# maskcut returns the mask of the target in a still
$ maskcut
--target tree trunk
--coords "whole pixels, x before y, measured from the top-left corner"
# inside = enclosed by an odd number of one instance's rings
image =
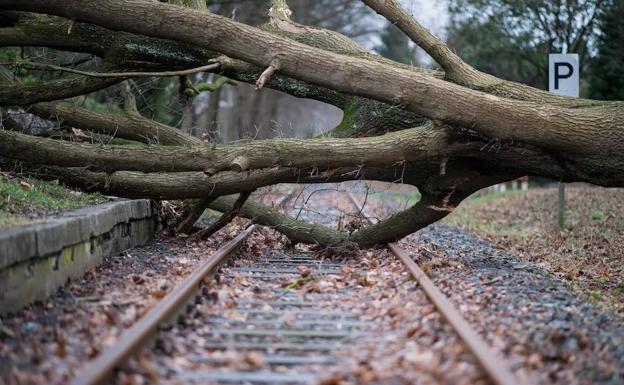
[[[294,240],[329,245],[347,241],[366,246],[398,239],[448,215],[464,199],[478,189],[529,174],[566,181],[582,181],[608,186],[624,186],[624,103],[565,98],[487,75],[469,66],[407,14],[396,0],[364,0],[368,5],[397,25],[441,65],[445,72],[414,69],[373,55],[342,34],[293,22],[284,0],[273,0],[268,22],[259,29],[188,6],[203,6],[197,0],[171,0],[171,4],[142,0],[0,0],[0,9],[29,11],[62,16],[66,19],[11,12],[2,15],[14,24],[0,30],[0,45],[39,45],[97,55],[118,68],[165,69],[203,66],[215,58],[220,65],[215,71],[238,80],[331,104],[343,110],[343,121],[331,131],[331,138],[258,140],[230,145],[207,144],[169,127],[132,113],[103,115],[64,103],[38,103],[83,94],[123,80],[76,77],[24,86],[8,80],[0,91],[0,105],[31,105],[32,112],[47,118],[60,117],[65,124],[107,135],[143,142],[133,146],[101,146],[30,137],[16,132],[0,131],[0,156],[42,165],[46,175],[91,190],[96,190],[123,196],[162,199],[199,199],[200,205],[190,210],[178,228],[190,229],[205,204],[231,214],[236,202],[221,195],[236,194],[246,195],[257,188],[283,182],[313,183],[363,179],[408,183],[418,187],[423,197],[416,205],[377,224],[349,234],[315,225],[305,224],[253,202],[242,204],[239,214],[276,228]],[[239,133],[245,125],[226,127]]]

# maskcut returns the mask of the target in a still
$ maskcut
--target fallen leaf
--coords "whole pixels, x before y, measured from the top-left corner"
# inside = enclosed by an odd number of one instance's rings
[[[254,351],[247,353],[244,358],[244,362],[249,365],[253,369],[260,369],[266,366],[266,361],[264,355],[258,352],[252,352]]]
[[[33,185],[24,181],[20,181],[19,185],[22,190],[27,191],[33,188]]]
[[[136,274],[133,274],[131,277],[132,282],[138,285],[143,284],[145,281],[146,280],[142,277]]]

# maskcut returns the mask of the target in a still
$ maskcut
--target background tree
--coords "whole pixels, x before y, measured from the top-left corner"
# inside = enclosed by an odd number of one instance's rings
[[[381,44],[375,48],[377,53],[387,58],[403,64],[412,65],[414,64],[414,51],[410,45],[410,40],[399,28],[392,24],[388,23],[380,33]]]
[[[449,0],[450,22],[448,43],[464,60],[482,71],[510,80],[519,82],[543,89],[547,88],[547,74],[548,54],[560,52],[579,53],[582,74],[588,67],[591,49],[596,35],[596,15],[604,4],[605,0]]]
[[[599,24],[601,33],[598,38],[597,51],[596,57],[592,59],[590,66],[590,97],[597,99],[614,100],[624,100],[624,1],[612,0],[606,3],[604,7],[604,11],[600,13]]]

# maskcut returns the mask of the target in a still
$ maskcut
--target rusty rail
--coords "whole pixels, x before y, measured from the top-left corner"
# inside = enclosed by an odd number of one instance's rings
[[[496,385],[517,385],[521,383],[509,369],[509,363],[501,356],[491,349],[483,339],[475,332],[473,327],[466,321],[452,303],[437,287],[405,250],[396,243],[388,243],[388,247],[392,252],[407,268],[430,300],[474,355],[481,366]],[[351,201],[362,214],[370,223],[374,221],[350,190],[348,192]]]
[[[252,224],[216,252],[187,278],[138,321],[122,334],[114,345],[105,351],[81,370],[79,375],[72,381],[70,385],[93,385],[105,383],[116,368],[149,340],[158,329],[159,325],[171,318],[184,306],[196,291],[204,277],[235,251],[256,227]]]

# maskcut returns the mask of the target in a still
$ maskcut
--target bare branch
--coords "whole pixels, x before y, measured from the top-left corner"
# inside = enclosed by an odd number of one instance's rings
[[[468,76],[474,76],[476,70],[464,62],[462,59],[449,49],[446,43],[433,34],[410,15],[397,0],[361,0],[371,8],[397,26],[416,44],[428,53],[446,72],[446,77],[454,81],[461,80],[461,78]],[[458,83],[465,83],[463,80]]]
[[[207,72],[220,68],[220,63],[213,63],[203,66],[185,70],[173,71],[143,72],[96,72],[84,71],[66,67],[51,64],[39,63],[28,61],[17,61],[15,62],[5,62],[0,64],[5,65],[21,66],[29,68],[53,70],[67,72],[89,77],[104,78],[126,78],[131,77],[176,76],[192,74],[203,72]]]
[[[109,87],[124,80],[124,78],[93,78],[77,77],[74,78],[43,82],[37,82],[26,84],[17,84],[13,81],[0,83],[0,105],[4,106],[11,105],[27,105],[40,102],[44,102],[64,99],[86,94]]]
[[[145,143],[157,143],[163,145],[203,145],[202,141],[175,128],[146,118],[138,114],[112,113],[105,114],[88,110],[84,108],[67,103],[39,103],[32,106],[29,111],[43,118],[61,122],[67,125],[115,137],[127,139]]]
[[[194,234],[192,238],[198,240],[206,239],[219,230],[236,217],[244,203],[247,201],[252,192],[250,191],[248,192],[240,193],[238,198],[229,210],[225,211],[219,219],[215,223],[211,224],[208,228],[201,230],[195,234]]]
[[[69,167],[90,167],[94,169],[111,171],[128,170],[149,172],[196,171],[211,170],[212,174],[228,170],[241,171],[279,166],[288,167],[327,169],[340,167],[385,166],[411,161],[423,160],[436,156],[449,156],[460,149],[479,148],[481,144],[450,143],[450,133],[445,131],[431,131],[423,126],[375,137],[357,138],[339,138],[293,139],[280,138],[254,141],[244,144],[228,145],[204,144],[196,146],[147,146],[130,148],[123,146],[105,146],[82,143],[70,143],[44,138],[38,138],[11,131],[0,131],[0,151],[4,157],[36,163]]]

